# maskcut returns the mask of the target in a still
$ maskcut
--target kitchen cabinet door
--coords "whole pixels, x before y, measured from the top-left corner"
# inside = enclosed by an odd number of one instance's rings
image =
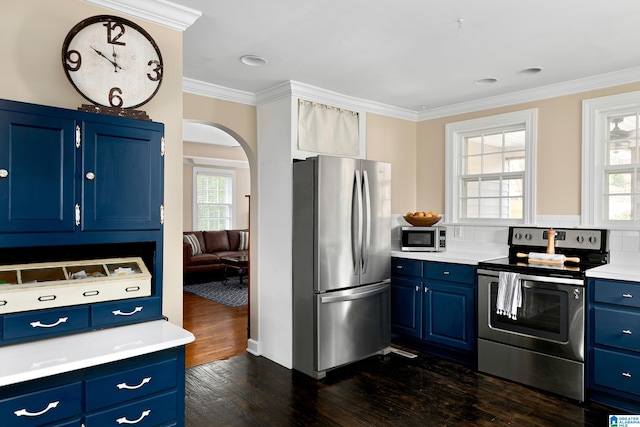
[[[413,280],[393,277],[391,287],[391,326],[392,332],[406,336],[420,338],[422,331],[422,305],[421,296],[422,282],[419,280]]]
[[[475,346],[475,333],[474,329],[475,319],[475,297],[473,288],[465,286],[460,286],[432,281],[424,283],[423,298],[423,340],[434,343],[443,344],[447,346],[469,351],[473,350]]]
[[[82,215],[81,226],[83,231],[128,230],[146,230],[161,229],[162,176],[162,124],[142,122],[139,127],[123,126],[101,122],[85,122],[83,127],[82,188]]]
[[[0,110],[0,233],[37,232],[56,232],[73,231],[75,226],[75,211],[74,207],[75,191],[74,175],[75,171],[75,135],[76,123],[73,119],[38,114],[36,109],[32,112],[26,107],[19,111]]]

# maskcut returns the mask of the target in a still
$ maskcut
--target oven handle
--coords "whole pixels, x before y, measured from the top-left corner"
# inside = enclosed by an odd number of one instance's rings
[[[578,286],[584,287],[584,282],[582,279],[562,278],[550,276],[529,275],[525,274],[520,274],[520,279],[523,281],[543,282],[560,284]],[[477,273],[479,277],[480,276],[488,276],[493,277],[497,280],[499,276],[499,272],[491,270],[478,269]]]

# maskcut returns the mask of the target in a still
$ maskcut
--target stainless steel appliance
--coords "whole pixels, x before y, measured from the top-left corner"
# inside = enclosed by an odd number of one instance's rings
[[[388,353],[390,349],[390,210],[391,196],[390,191],[391,169],[389,164],[364,160],[326,156],[319,156],[294,163],[293,210],[293,365],[295,369],[316,378],[323,378],[328,370],[379,353]]]
[[[478,369],[484,372],[569,397],[580,401],[584,401],[585,319],[585,270],[609,262],[608,231],[601,229],[555,229],[528,227],[509,227],[509,257],[479,263],[478,270]],[[518,273],[521,296],[521,306],[515,310],[514,316],[499,314],[497,309],[500,273]],[[548,250],[556,255],[556,262],[534,258],[550,258],[544,255]],[[574,261],[557,261],[568,258]]]
[[[442,226],[420,227],[422,226],[407,226],[401,228],[401,251],[414,251],[431,252],[446,251],[446,227]]]

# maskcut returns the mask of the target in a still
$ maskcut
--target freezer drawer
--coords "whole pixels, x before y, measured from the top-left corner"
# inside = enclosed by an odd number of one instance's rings
[[[342,291],[314,295],[317,319],[314,371],[323,371],[368,357],[390,346],[390,284],[386,282]]]

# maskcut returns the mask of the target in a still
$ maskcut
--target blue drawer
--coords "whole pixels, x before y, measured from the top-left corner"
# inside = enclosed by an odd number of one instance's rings
[[[164,390],[177,387],[178,368],[176,358],[167,361],[154,364],[85,381],[86,393],[86,411],[91,411],[127,401],[133,400]]]
[[[640,357],[623,354],[596,348],[594,351],[594,380],[595,384],[633,394],[640,395]]]
[[[594,297],[595,301],[605,303],[640,308],[640,283],[608,280],[597,280],[598,279],[592,281],[595,287],[594,292]]]
[[[391,276],[400,276],[423,277],[423,262],[417,260],[401,258],[392,258],[391,271]]]
[[[71,384],[21,395],[0,401],[0,418],[2,425],[7,427],[40,426],[77,415],[82,414],[82,389],[80,381]]]
[[[162,317],[161,310],[161,299],[157,297],[141,298],[127,300],[121,300],[109,303],[98,304],[91,307],[91,322],[92,326],[97,327],[111,326],[132,323],[154,319],[159,319]]]
[[[434,279],[462,283],[475,284],[477,270],[475,266],[457,264],[434,262],[425,262],[425,278]]]
[[[640,311],[636,312],[595,307],[594,311],[595,317],[595,342],[598,344],[616,347],[634,351],[640,352]]]
[[[57,309],[33,311],[24,313],[5,315],[3,325],[3,339],[6,340],[35,337],[41,338],[47,335],[56,335],[89,328],[89,309],[85,306],[78,307],[66,307]]]
[[[177,395],[175,391],[151,398],[142,400],[105,411],[93,414],[86,417],[86,425],[91,426],[110,427],[108,426],[120,427],[127,425],[134,425],[137,427],[142,427],[164,425],[176,420]]]

